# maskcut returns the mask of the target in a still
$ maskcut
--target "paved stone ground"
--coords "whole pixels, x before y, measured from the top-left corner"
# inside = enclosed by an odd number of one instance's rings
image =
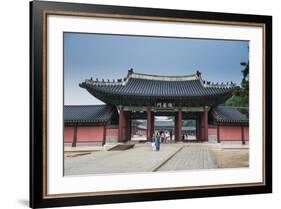
[[[169,171],[182,170],[203,169],[211,169],[218,168],[216,161],[213,154],[210,152],[210,148],[209,146],[205,146],[193,144],[189,145],[191,146],[185,146],[168,161],[160,167],[157,171]]]
[[[136,144],[134,148],[122,151],[105,151],[105,149],[92,149],[92,147],[85,149],[69,150],[71,151],[65,153],[64,169],[65,175],[76,175],[99,174],[126,173],[169,171],[183,170],[204,169],[247,167],[249,166],[249,153],[248,148],[244,145],[229,145],[226,147],[220,144],[202,143],[180,143],[176,144],[161,144],[160,152],[152,151],[151,144]]]
[[[65,157],[64,167],[65,175],[103,174],[120,173],[141,172],[164,171],[186,170],[195,169],[203,169],[218,168],[214,156],[210,151],[210,147],[202,144],[162,144],[160,152],[152,151],[151,144],[137,144],[133,149],[122,151],[97,151],[87,155],[72,157]]]
[[[176,144],[170,145],[166,144],[162,144],[159,152],[153,151],[152,150],[151,144],[138,144],[132,149],[121,151],[97,151],[92,153],[92,154],[74,157],[65,157],[64,166],[64,174],[67,175],[99,174],[124,173],[135,172],[150,172],[156,169],[164,162],[168,159],[184,146],[181,144]]]

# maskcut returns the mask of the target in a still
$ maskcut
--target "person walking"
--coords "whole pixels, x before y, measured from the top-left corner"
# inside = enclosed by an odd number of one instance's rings
[[[152,150],[155,151],[156,151],[156,145],[155,134],[154,132],[151,140]]]
[[[165,142],[164,139],[165,141],[165,136],[164,131],[161,131],[160,133],[161,143],[165,143]]]
[[[160,149],[160,142],[161,144],[160,140],[161,142],[161,137],[159,132],[157,132],[155,139],[156,151],[159,151]]]

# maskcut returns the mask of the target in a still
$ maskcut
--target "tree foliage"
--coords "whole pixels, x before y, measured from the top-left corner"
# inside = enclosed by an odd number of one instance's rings
[[[244,62],[239,63],[243,66],[244,66],[244,69],[241,71],[243,76],[241,83],[241,88],[235,90],[233,93],[232,97],[228,99],[225,103],[225,106],[229,106],[238,107],[237,109],[244,114],[249,115],[249,73],[249,62],[246,63]]]

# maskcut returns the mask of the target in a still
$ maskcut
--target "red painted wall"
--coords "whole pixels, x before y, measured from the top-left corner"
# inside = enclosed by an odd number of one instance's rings
[[[75,127],[65,127],[64,130],[64,142],[67,143],[71,143],[73,142],[74,128]]]
[[[107,128],[106,131],[106,136],[109,137],[118,137],[118,130],[120,129],[116,128]]]
[[[77,130],[77,143],[82,142],[101,142],[103,139],[103,126],[98,126],[94,127],[78,127]],[[64,130],[64,142],[67,143],[71,143],[73,142],[74,128],[75,127],[65,127]]]
[[[208,128],[208,135],[217,135],[217,128]]]
[[[101,142],[103,139],[103,126],[97,126],[95,127],[78,127],[77,132],[77,142]],[[220,126],[220,140],[223,141],[227,141],[234,140],[241,141],[241,126]],[[64,142],[67,143],[72,143],[73,139],[74,131],[74,127],[65,127],[64,130]],[[110,128],[106,129],[106,136],[109,137],[118,137],[118,128]],[[244,133],[245,141],[249,141],[249,127],[244,127]],[[217,132],[216,128],[209,128],[208,130],[208,134],[211,135],[215,135],[218,133]]]
[[[241,141],[242,139],[241,130],[241,126],[220,126],[220,140],[223,141]],[[249,139],[249,127],[245,126],[243,127],[244,131],[244,137],[245,141],[248,141]],[[208,135],[217,135],[217,128],[209,127],[208,131]]]
[[[220,126],[220,139],[223,140],[237,140],[241,141],[241,127],[239,126]]]
[[[103,139],[103,126],[96,126],[91,127],[78,127],[77,134],[77,142],[81,142],[102,141]]]
[[[223,140],[227,141],[228,140],[234,140],[241,141],[241,126],[220,126],[220,139]],[[248,127],[244,127],[244,136],[245,140],[249,140],[249,129]]]

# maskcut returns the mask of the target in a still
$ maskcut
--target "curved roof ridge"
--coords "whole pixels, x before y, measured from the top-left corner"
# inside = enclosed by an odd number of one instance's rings
[[[203,80],[201,76],[201,72],[198,71],[197,70],[195,74],[178,76],[162,75],[145,74],[143,73],[134,72],[131,68],[128,72],[127,77],[126,77],[122,79],[113,80],[109,80],[105,81],[104,79],[100,80],[96,79],[97,80],[90,79],[86,79],[84,83],[87,84],[98,86],[126,86],[129,80],[133,78],[134,79],[138,79],[156,81],[165,81],[176,82],[181,81],[179,82],[190,81],[196,81],[196,80],[200,81],[202,87],[209,88],[231,88],[236,87],[236,84],[232,82],[222,83],[216,83]],[[82,84],[80,84],[80,87],[82,87]]]
[[[149,80],[153,80],[168,81],[183,81],[198,80],[199,78],[197,74],[187,75],[169,76],[171,75],[157,75],[149,74],[139,73],[131,71],[129,71],[128,74],[127,78],[133,78]]]
[[[128,72],[127,77],[126,77],[123,79],[112,80],[107,80],[107,81],[103,79],[101,80],[95,79],[97,80],[93,80],[93,78],[89,79],[86,79],[84,83],[87,84],[99,86],[116,86],[122,85],[120,86],[125,86],[131,78],[147,80],[164,81],[184,81],[201,80],[201,76],[197,70],[197,73],[196,74],[180,76],[171,76],[155,75],[139,73],[133,72],[133,69],[129,69]],[[82,83],[78,85],[81,87],[83,86],[83,83]]]

